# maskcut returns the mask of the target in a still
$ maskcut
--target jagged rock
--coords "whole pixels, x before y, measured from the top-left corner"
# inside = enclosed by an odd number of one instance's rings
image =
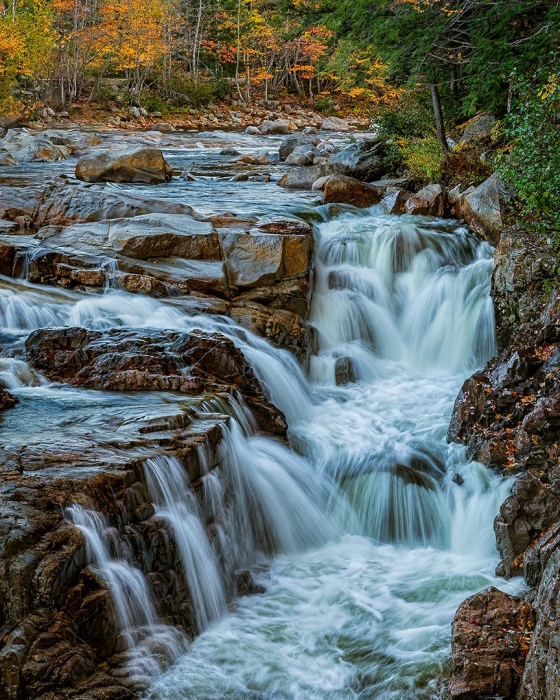
[[[157,184],[170,181],[172,177],[171,168],[164,158],[162,152],[158,149],[142,147],[117,151],[98,151],[80,158],[76,167],[76,178],[91,182],[123,182]]]
[[[383,175],[385,168],[383,161],[385,150],[386,139],[364,139],[349,146],[330,158],[330,162],[335,172],[366,182],[370,182],[379,178]]]
[[[560,617],[558,613],[560,609],[560,550],[556,549],[548,560],[533,604],[537,613],[535,628],[525,666],[520,689],[516,697],[520,700],[556,700],[560,683],[560,651],[558,641],[560,634]]]
[[[506,209],[512,198],[504,183],[497,174],[493,174],[472,192],[461,198],[460,209],[462,218],[478,233],[494,246],[499,243],[501,231],[504,229],[506,221]]]
[[[445,188],[438,184],[434,184],[426,187],[421,190],[408,199],[405,204],[405,211],[410,214],[440,217],[444,216],[446,209],[447,198]]]
[[[26,342],[28,360],[53,380],[62,381],[78,386],[114,391],[173,391],[192,395],[238,390],[253,410],[264,430],[273,434],[284,434],[286,427],[284,417],[265,397],[261,386],[243,355],[228,338],[216,333],[194,332],[111,330],[104,333],[77,328],[33,331]]]
[[[334,174],[329,177],[324,186],[323,191],[323,203],[343,203],[350,204],[357,207],[368,207],[380,202],[381,198],[381,191],[376,187],[372,186],[353,178],[344,175]]]
[[[293,165],[303,166],[312,165],[316,157],[320,155],[318,150],[314,146],[307,144],[301,144],[303,145],[296,146],[292,152],[286,157],[286,164]]]
[[[546,286],[554,276],[557,264],[555,251],[544,236],[517,228],[503,231],[494,253],[494,269],[492,287],[492,295],[496,316],[498,342],[502,348],[509,344],[529,344],[543,328],[547,328],[548,338],[552,337],[550,332],[555,323],[553,310],[556,304],[556,295],[546,290]]]
[[[306,324],[298,314],[282,309],[269,308],[260,304],[249,301],[239,301],[234,302],[231,309],[231,317],[242,326],[265,338],[278,347],[288,350],[294,354],[305,367],[309,359],[317,350],[316,336],[314,328]]]
[[[62,129],[58,130],[50,129],[43,133],[50,139],[53,144],[60,146],[68,146],[72,151],[77,150],[81,151],[98,145],[102,143],[102,138],[97,134],[89,132],[83,132],[76,129]]]
[[[17,165],[18,162],[13,156],[6,148],[0,147],[0,166],[10,166]]]
[[[452,627],[452,648],[453,662],[450,689],[451,700],[478,700],[482,698],[498,696],[505,698],[514,698],[517,690],[534,628],[534,611],[530,603],[491,587],[467,599],[458,609]]]
[[[19,399],[11,394],[11,393],[4,389],[0,388],[0,411],[14,407],[19,401]]]
[[[389,214],[401,214],[405,212],[405,206],[407,201],[413,196],[412,193],[402,189],[395,189],[392,192],[393,187],[388,189],[381,202]]]
[[[28,162],[52,162],[66,159],[72,150],[64,145],[55,145],[46,133],[32,134],[27,129],[17,130],[9,130],[7,135],[0,142],[0,146],[10,153],[15,160],[19,163]]]

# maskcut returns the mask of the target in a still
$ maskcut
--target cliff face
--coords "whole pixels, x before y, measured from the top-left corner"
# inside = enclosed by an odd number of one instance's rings
[[[493,295],[497,319],[497,330],[501,353],[482,370],[466,380],[456,401],[448,439],[466,444],[471,457],[497,470],[519,474],[511,494],[502,505],[494,524],[497,546],[501,559],[497,573],[507,578],[522,575],[530,588],[525,599],[533,604],[536,615],[534,632],[523,638],[524,649],[517,647],[510,655],[507,673],[502,668],[504,659],[496,657],[496,648],[502,648],[516,631],[505,614],[496,623],[497,615],[489,615],[483,593],[468,600],[469,609],[478,610],[477,623],[492,631],[491,638],[503,641],[495,646],[477,642],[486,661],[491,660],[500,672],[488,674],[485,682],[481,683],[481,667],[469,659],[473,649],[459,632],[465,623],[463,605],[455,618],[453,640],[454,670],[451,689],[453,698],[475,698],[496,694],[511,698],[550,700],[558,697],[560,618],[556,611],[560,596],[560,407],[560,282],[552,275],[556,263],[546,240],[520,230],[504,231],[495,252]],[[512,671],[516,679],[503,694],[503,675]],[[513,604],[500,602],[504,609]],[[519,671],[525,657],[524,672]]]

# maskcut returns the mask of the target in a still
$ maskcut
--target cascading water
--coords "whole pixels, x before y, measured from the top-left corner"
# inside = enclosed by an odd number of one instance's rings
[[[111,596],[117,628],[120,633],[119,645],[127,654],[125,668],[134,683],[148,684],[166,666],[176,660],[186,647],[186,641],[180,632],[174,628],[161,624],[153,605],[151,592],[143,573],[131,564],[132,554],[116,529],[111,527],[104,517],[95,511],[87,510],[77,504],[66,509],[65,517],[83,533],[86,541],[88,559],[106,584]]]
[[[319,353],[312,359],[309,383],[294,358],[222,316],[188,316],[173,302],[111,289],[99,295],[53,290],[11,280],[0,279],[0,325],[12,340],[40,326],[77,325],[100,330],[122,326],[218,331],[230,337],[245,354],[273,401],[287,415],[291,448],[257,434],[248,410],[234,400],[207,402],[206,411],[231,416],[224,430],[221,465],[201,478],[201,505],[197,504],[178,461],[161,455],[146,462],[146,482],[158,515],[168,522],[182,560],[201,633],[183,659],[157,681],[151,693],[157,699],[266,698],[293,700],[436,698],[449,656],[449,623],[458,604],[469,594],[496,581],[492,519],[511,485],[478,465],[466,462],[464,448],[446,444],[445,437],[454,398],[465,376],[494,353],[493,313],[489,293],[492,264],[489,247],[462,229],[439,220],[388,216],[376,208],[360,214],[346,213],[319,226],[315,289],[311,318],[319,337]],[[146,583],[119,545],[109,545],[111,529],[95,515],[74,509],[73,520],[87,536],[93,563],[114,595],[117,618],[131,649],[140,647],[135,630],[159,628]],[[75,390],[49,386],[18,358],[0,358],[1,383],[45,399],[54,394],[72,397]],[[236,610],[222,616],[235,569],[264,559],[269,569],[257,576],[268,592],[238,600]],[[202,523],[211,519],[217,535],[209,541]]]
[[[493,309],[490,299],[491,249],[463,229],[438,220],[388,216],[374,208],[366,215],[345,214],[320,226],[316,285],[311,320],[318,330],[320,349],[310,366],[311,386],[298,371],[286,374],[290,364],[280,351],[271,352],[250,336],[224,327],[248,356],[273,399],[286,412],[304,483],[328,526],[317,541],[309,537],[309,525],[288,511],[283,519],[294,529],[287,541],[276,541],[269,571],[257,579],[268,588],[266,594],[241,599],[236,609],[196,639],[187,656],[156,683],[149,697],[159,699],[273,698],[277,700],[410,699],[439,697],[449,653],[450,622],[457,605],[471,593],[494,582],[495,555],[492,520],[511,485],[479,465],[466,461],[464,448],[447,444],[445,438],[453,401],[465,376],[486,361],[495,350]],[[259,494],[253,519],[274,511],[274,504]],[[222,492],[212,475],[208,483],[209,501],[221,504]],[[238,473],[245,478],[248,470],[245,458]],[[273,441],[257,438],[268,451]],[[287,465],[271,453],[271,463]]]

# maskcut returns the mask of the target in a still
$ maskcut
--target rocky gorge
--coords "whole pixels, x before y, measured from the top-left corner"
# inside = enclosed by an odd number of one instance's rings
[[[336,131],[302,132],[273,120],[256,134],[58,131],[9,133],[8,141],[32,156],[27,171],[12,151],[0,179],[0,362],[2,634],[0,684],[7,700],[40,700],[195,697],[339,698],[359,697],[554,698],[557,684],[555,647],[558,522],[556,413],[557,298],[549,283],[554,263],[541,241],[521,230],[504,229],[503,204],[510,196],[496,176],[467,191],[387,177],[383,140],[361,133],[351,143]],[[306,628],[302,662],[314,659],[310,678],[295,663],[290,650],[303,644],[293,629]],[[338,676],[326,676],[314,650],[322,647],[322,660],[340,663]],[[493,537],[486,525],[500,507],[494,526],[501,562],[496,575]],[[453,611],[472,592],[457,612],[452,632],[453,660],[449,670],[449,626]],[[260,623],[272,615],[282,621],[282,635]],[[324,611],[326,629],[319,628],[308,608]],[[445,436],[458,386],[472,371],[454,404],[448,444]],[[531,589],[520,597],[519,575]],[[497,318],[496,345],[490,286]],[[265,672],[256,673],[260,649]],[[293,598],[292,614],[280,603]]]

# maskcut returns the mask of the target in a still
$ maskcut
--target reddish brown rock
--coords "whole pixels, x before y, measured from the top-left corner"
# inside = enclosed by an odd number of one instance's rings
[[[382,194],[379,188],[348,176],[336,174],[328,178],[323,190],[323,203],[344,203],[363,208],[371,206],[380,202]]]
[[[535,615],[531,604],[492,587],[475,595],[463,602],[457,611],[452,628],[452,648],[453,662],[450,689],[451,700],[478,700],[489,697],[514,698],[519,684],[534,629]]]
[[[440,184],[434,184],[424,188],[407,200],[405,204],[405,212],[410,214],[419,215],[426,215],[440,217],[445,216],[447,201],[446,190]]]
[[[171,391],[194,395],[224,392],[239,391],[253,410],[263,429],[273,434],[283,435],[287,429],[283,415],[266,399],[261,386],[243,355],[228,338],[216,333],[194,332],[111,330],[104,333],[77,328],[34,331],[25,342],[29,361],[53,380],[62,381],[78,386],[114,391]]]

